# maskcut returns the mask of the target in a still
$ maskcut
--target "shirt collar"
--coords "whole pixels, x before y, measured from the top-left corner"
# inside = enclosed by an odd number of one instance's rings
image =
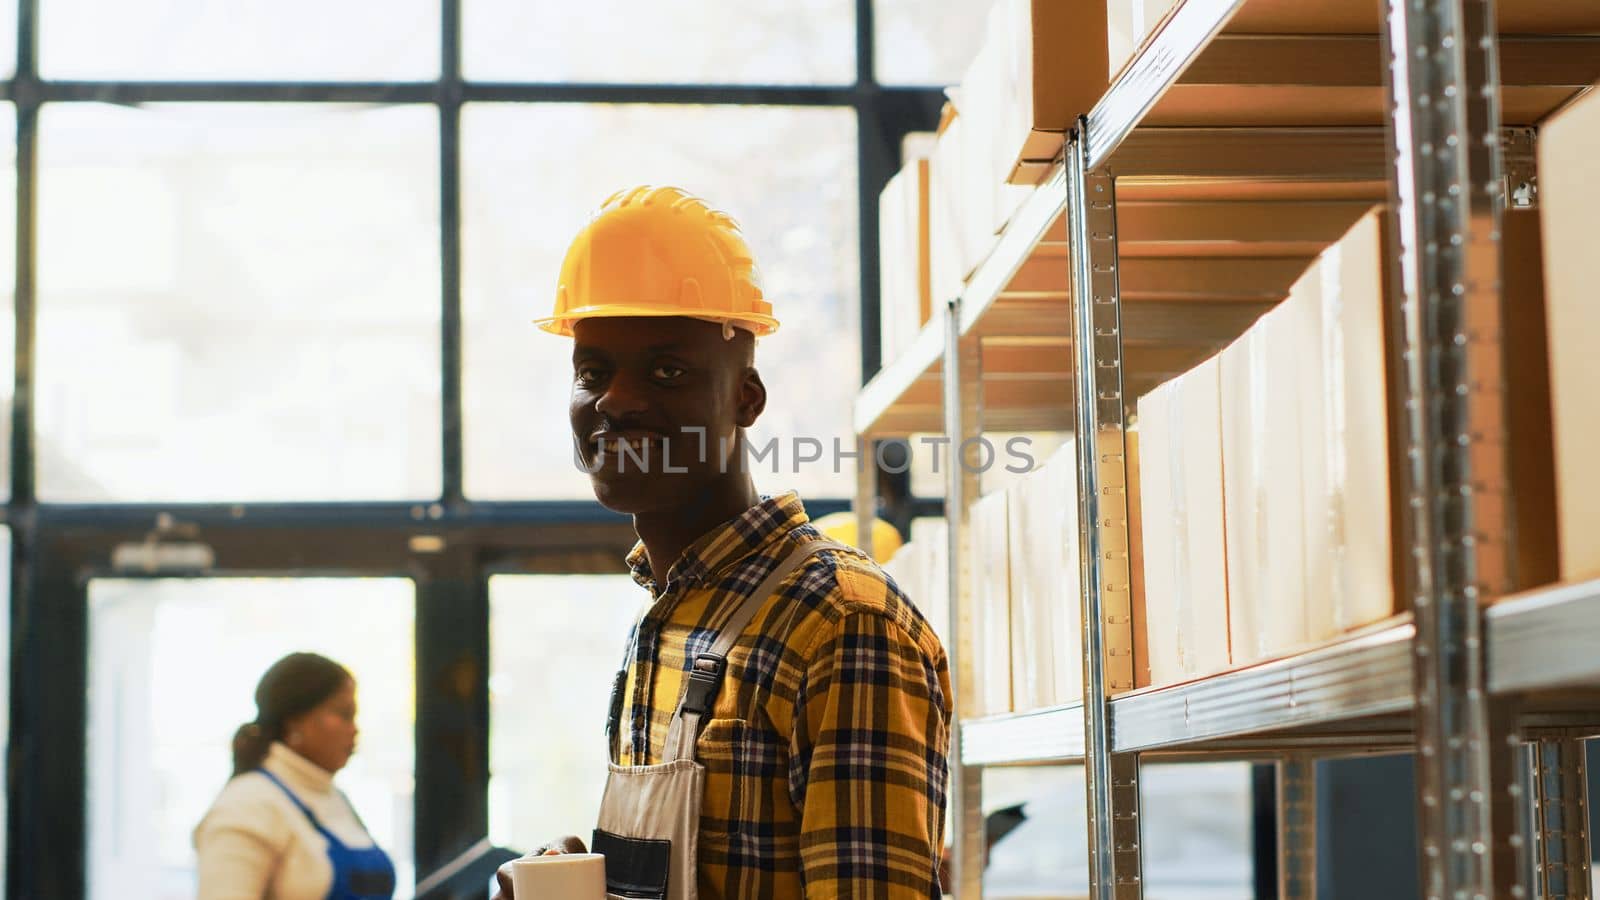
[[[781,536],[810,521],[796,492],[786,493],[766,498],[740,515],[714,528],[690,545],[668,571],[663,587],[680,582],[695,582],[719,573],[767,546]],[[627,562],[634,580],[648,589],[658,590],[642,540],[628,553]]]

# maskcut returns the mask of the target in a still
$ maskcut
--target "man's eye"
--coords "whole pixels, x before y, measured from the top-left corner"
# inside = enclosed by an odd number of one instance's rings
[[[590,366],[577,367],[575,371],[576,380],[581,384],[594,384],[603,378],[603,371],[598,368]]]
[[[670,381],[681,377],[686,371],[679,367],[668,365],[655,367],[652,374],[657,379]]]

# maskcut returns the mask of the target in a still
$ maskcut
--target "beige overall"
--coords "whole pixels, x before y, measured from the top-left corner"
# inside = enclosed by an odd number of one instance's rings
[[[616,900],[697,900],[697,843],[706,769],[694,759],[702,719],[709,715],[725,671],[728,654],[766,600],[789,575],[820,549],[846,550],[843,545],[823,538],[803,543],[782,560],[756,589],[746,596],[719,633],[710,649],[696,657],[670,726],[662,765],[624,767],[608,762],[609,773],[591,849],[606,856],[607,897]],[[611,741],[613,758],[617,758],[620,706],[620,697],[612,703]],[[618,685],[625,681],[626,666]]]

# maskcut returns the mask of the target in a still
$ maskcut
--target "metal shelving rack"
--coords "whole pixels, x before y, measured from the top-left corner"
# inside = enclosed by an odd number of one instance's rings
[[[943,433],[956,446],[989,430],[1076,431],[1085,649],[1084,701],[1050,709],[962,720],[975,689],[965,603],[966,516],[980,485],[963,466],[947,466],[953,670],[958,688],[952,783],[956,897],[981,897],[981,770],[989,766],[1076,761],[1087,773],[1091,896],[1098,900],[1142,897],[1138,777],[1143,756],[1274,759],[1279,767],[1280,896],[1311,897],[1316,892],[1314,759],[1375,750],[1417,753],[1422,884],[1428,898],[1589,897],[1582,737],[1600,733],[1600,582],[1542,589],[1483,608],[1509,588],[1505,400],[1500,385],[1499,219],[1510,189],[1534,184],[1532,127],[1501,128],[1502,88],[1585,90],[1600,77],[1600,40],[1514,37],[1498,48],[1492,0],[1384,0],[1375,35],[1238,37],[1224,29],[1251,0],[1184,0],[1064,143],[1062,160],[1033,192],[962,294],[860,392],[854,416],[857,432],[868,438]],[[1246,283],[1243,294],[1171,298],[1158,289],[1160,263],[1133,246],[1261,243],[1264,257],[1312,256],[1333,240],[1284,228],[1270,235],[1119,232],[1118,189],[1146,200],[1192,184],[1246,186],[1251,195],[1302,201],[1390,200],[1405,274],[1391,310],[1403,333],[1404,430],[1410,464],[1397,487],[1409,498],[1410,614],[1303,653],[1192,682],[1133,691],[1124,421],[1135,397],[1218,350],[1286,292],[1271,258],[1227,260]],[[1179,85],[1360,86],[1384,90],[1370,122],[1218,124],[1214,109],[1187,120],[1161,103]],[[871,473],[864,473],[856,512],[870,517]],[[1534,849],[1537,893],[1524,884],[1524,851]],[[1522,804],[1536,802],[1534,835],[1523,834]],[[1532,763],[1533,798],[1523,798],[1519,766]],[[1509,120],[1531,127],[1524,102]]]

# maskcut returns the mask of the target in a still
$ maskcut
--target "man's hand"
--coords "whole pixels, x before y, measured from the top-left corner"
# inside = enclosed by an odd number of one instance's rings
[[[567,853],[579,854],[588,852],[585,843],[578,836],[568,835],[537,848],[523,858],[534,856],[566,854]],[[515,860],[504,864],[497,871],[496,875],[499,889],[493,900],[514,900],[512,872]]]

